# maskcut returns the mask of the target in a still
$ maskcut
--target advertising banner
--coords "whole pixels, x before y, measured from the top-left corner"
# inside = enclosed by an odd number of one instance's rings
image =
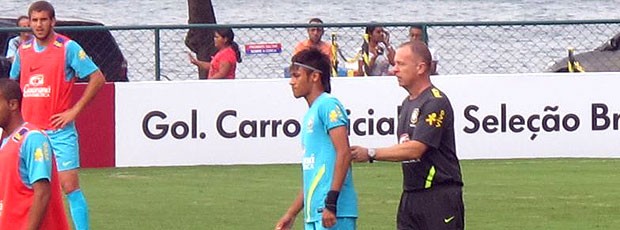
[[[257,79],[253,80],[227,80],[116,83],[116,166],[138,166],[293,163],[300,162],[301,157],[300,138],[301,120],[309,104],[302,98],[294,99],[288,79]],[[433,76],[433,83],[448,96],[454,109],[457,153],[461,159],[547,157],[620,157],[620,142],[614,140],[619,136],[620,104],[620,92],[612,87],[620,84],[620,73],[600,73],[596,74],[538,74]],[[332,78],[332,92],[345,106],[350,119],[349,131],[351,144],[378,147],[396,144],[395,137],[398,107],[408,94],[399,84],[395,77]]]

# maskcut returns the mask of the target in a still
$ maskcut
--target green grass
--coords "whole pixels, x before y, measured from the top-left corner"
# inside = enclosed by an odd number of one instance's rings
[[[85,169],[81,171],[81,183],[89,202],[92,229],[271,229],[290,204],[300,187],[301,173],[299,165],[268,165],[264,166],[218,166]],[[620,159],[524,159],[520,160],[467,160],[461,162],[465,185],[466,229],[614,229],[620,226]],[[395,229],[395,216],[401,191],[402,177],[399,163],[354,164],[354,182],[358,193],[360,215],[358,222],[358,229]],[[301,229],[301,213],[296,222],[296,229]]]

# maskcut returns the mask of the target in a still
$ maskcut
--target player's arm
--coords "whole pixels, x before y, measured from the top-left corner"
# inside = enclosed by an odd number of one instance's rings
[[[100,70],[96,70],[95,72],[89,75],[89,79],[88,84],[82,96],[71,109],[77,110],[78,114],[84,109],[86,105],[90,103],[95,96],[100,90],[104,85],[106,80],[103,74]]]
[[[345,178],[350,166],[351,158],[348,136],[348,132],[346,126],[340,126],[329,130],[330,138],[334,145],[336,152],[336,159],[334,172],[334,176],[331,187],[331,190],[340,191]]]
[[[24,167],[27,174],[27,181],[23,181],[34,190],[34,195],[31,208],[29,209],[28,216],[27,229],[38,229],[41,222],[47,209],[51,193],[51,189],[50,182],[53,168],[51,157],[53,157],[49,141],[45,135],[36,131],[31,131],[26,137],[26,139],[20,149],[21,162],[20,167]]]
[[[74,105],[74,106],[64,112],[58,114],[52,115],[51,119],[51,123],[53,127],[57,128],[61,128],[65,126],[69,123],[75,120],[76,118],[86,106],[95,96],[105,83],[105,78],[100,70],[97,70],[89,76],[90,78],[87,86],[84,92],[78,101]]]
[[[82,48],[76,43],[72,41],[67,43],[67,58],[69,61],[69,66],[74,70],[78,78],[89,78],[88,84],[83,94],[77,102],[69,109],[61,113],[53,115],[50,119],[53,127],[57,128],[61,128],[73,121],[86,106],[95,96],[105,83],[105,78],[103,74],[90,58],[86,54]]]
[[[391,161],[395,162],[412,160],[421,158],[428,148],[426,144],[416,140],[413,140],[394,145],[389,147],[379,148],[374,149],[374,160],[387,161]],[[352,146],[351,151],[353,158],[358,162],[365,162],[370,160],[369,149],[364,147],[358,146]]]
[[[292,228],[296,217],[303,207],[303,190],[300,189],[300,190],[294,201],[286,212],[280,219],[277,223],[275,227],[275,230],[288,230]]]
[[[336,152],[336,159],[333,178],[330,190],[327,195],[325,203],[325,209],[322,216],[323,226],[329,228],[336,224],[337,203],[338,197],[350,166],[351,160],[350,146],[348,139],[348,131],[345,125],[333,128],[328,131]]]
[[[31,207],[29,211],[28,220],[28,224],[26,229],[31,230],[35,230],[39,229],[39,226],[42,220],[47,209],[48,203],[50,198],[51,190],[49,181],[45,179],[42,179],[35,182],[32,186],[34,193],[33,202]]]
[[[447,100],[436,99],[422,106],[415,132],[411,135],[411,140],[405,140],[398,144],[388,147],[372,149],[356,146],[352,146],[352,154],[355,161],[360,162],[368,161],[374,159],[382,161],[404,161],[420,159],[429,148],[438,148],[446,125],[451,125],[451,123],[444,125],[443,121],[452,120],[447,116],[452,116],[450,106]]]
[[[232,64],[226,61],[225,61],[220,62],[218,73],[217,71],[213,76],[212,76],[209,78],[216,79],[221,79],[226,77],[228,73],[231,69],[232,68]]]

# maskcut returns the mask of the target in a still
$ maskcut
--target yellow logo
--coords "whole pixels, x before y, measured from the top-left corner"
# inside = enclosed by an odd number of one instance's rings
[[[432,90],[431,88],[431,91],[434,97],[437,98],[441,98],[443,97],[441,93],[437,88],[433,88]]]
[[[34,160],[37,162],[42,162],[44,157],[44,154],[41,148],[37,148],[35,151],[34,156]]]
[[[54,41],[53,45],[54,43],[54,46],[58,47],[62,47],[63,44],[62,43],[58,41]]]
[[[27,43],[22,45],[22,49],[27,49],[31,47],[32,45],[32,43]]]
[[[16,141],[20,141],[23,137],[21,133],[16,133],[13,137],[14,140]]]
[[[28,131],[28,129],[24,127],[21,128],[21,129],[14,134],[12,139],[17,142],[21,141],[21,140]]]
[[[80,50],[78,53],[79,58],[80,60],[84,60],[87,56],[84,50]]]
[[[342,113],[339,107],[336,107],[335,109],[330,112],[329,116],[330,122],[336,122],[342,115]]]
[[[433,113],[429,114],[425,120],[429,125],[429,126],[438,128],[442,127],[443,120],[445,116],[445,112],[446,111],[442,110],[438,113]]]

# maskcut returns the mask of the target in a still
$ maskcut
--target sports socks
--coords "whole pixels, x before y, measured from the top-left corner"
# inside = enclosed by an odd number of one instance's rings
[[[87,204],[84,196],[81,190],[78,189],[73,191],[66,195],[69,205],[69,207],[72,218],[74,225],[75,230],[89,230],[89,217]]]

